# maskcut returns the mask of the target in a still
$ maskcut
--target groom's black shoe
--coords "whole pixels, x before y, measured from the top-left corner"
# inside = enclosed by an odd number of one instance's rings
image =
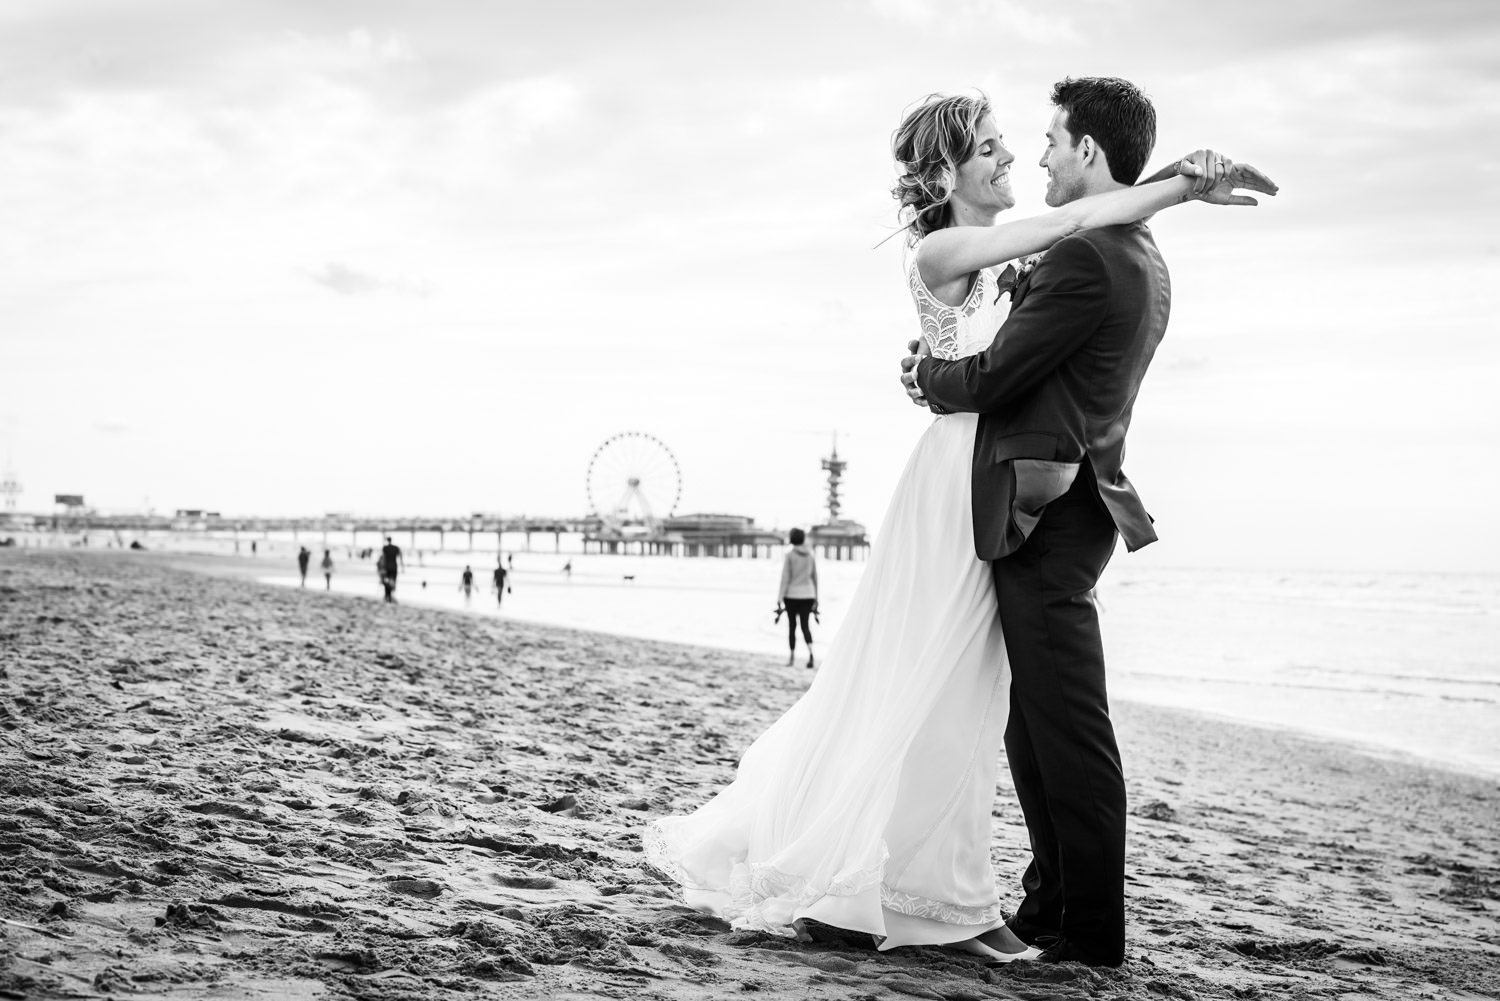
[[[1118,968],[1124,961],[1108,962],[1102,961],[1084,952],[1067,939],[1055,938],[1036,961],[1042,963],[1076,962],[1088,966]]]

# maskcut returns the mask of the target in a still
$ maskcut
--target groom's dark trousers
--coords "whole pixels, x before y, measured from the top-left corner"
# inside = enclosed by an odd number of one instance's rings
[[[991,564],[1012,676],[1010,712],[1005,741],[1010,770],[1030,836],[1033,858],[1022,880],[1026,895],[1011,923],[1021,937],[1061,936],[1095,961],[1116,966],[1124,957],[1123,899],[1126,797],[1120,757],[1108,711],[1102,643],[1092,591],[1112,553],[1118,532],[1099,498],[1092,470],[1084,463],[1068,492],[1048,505],[1027,540],[1017,551]]]
[[[1013,678],[1006,744],[1010,767],[1031,838],[1034,858],[1023,879],[1026,895],[1011,925],[1020,937],[1034,943],[1048,935],[1066,940],[1059,956],[1118,966],[1124,955],[1123,877],[1125,798],[1120,759],[1108,713],[1101,639],[1091,593],[1120,535],[1131,551],[1156,539],[1151,519],[1123,470],[1125,439],[1139,388],[1166,327],[1170,306],[1170,277],[1147,227],[1137,223],[1086,231],[1058,242],[1015,290],[1009,316],[990,346],[972,357],[952,360],[921,359],[916,382],[937,410],[978,412],[972,478],[976,554],[991,563]]]

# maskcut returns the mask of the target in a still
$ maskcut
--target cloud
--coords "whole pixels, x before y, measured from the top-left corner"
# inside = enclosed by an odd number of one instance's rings
[[[879,16],[890,20],[929,28],[946,27],[952,32],[963,33],[1001,28],[1013,34],[1017,40],[1032,43],[1062,43],[1080,40],[1081,35],[1070,19],[1038,10],[1036,5],[1012,0],[870,0],[871,9]]]
[[[536,134],[564,124],[576,114],[581,104],[583,90],[573,81],[556,73],[509,80],[475,95],[458,110],[461,116],[471,116],[479,129],[508,133],[512,138],[529,139]]]
[[[399,34],[391,33],[381,36],[361,27],[350,32],[348,38],[349,47],[363,58],[375,62],[413,62],[416,57],[411,45],[407,39]]]
[[[1374,36],[1255,50],[1213,66],[1197,64],[1158,78],[1156,88],[1171,97],[1164,104],[1161,151],[1218,143],[1233,154],[1265,167],[1283,186],[1283,195],[1266,203],[1287,243],[1277,257],[1330,253],[1369,264],[1407,255],[1470,258],[1489,238],[1486,228],[1462,224],[1466,217],[1482,218],[1500,208],[1500,140],[1470,125],[1489,116],[1500,101],[1500,78],[1489,55],[1500,40],[1500,28],[1476,23],[1468,40],[1445,42],[1429,36],[1383,32]],[[1450,136],[1465,135],[1462,157],[1450,151]]]
[[[307,272],[308,277],[321,286],[340,295],[349,296],[388,292],[425,298],[431,294],[430,288],[423,284],[401,279],[387,278],[360,271],[338,262],[329,262],[317,271]]]

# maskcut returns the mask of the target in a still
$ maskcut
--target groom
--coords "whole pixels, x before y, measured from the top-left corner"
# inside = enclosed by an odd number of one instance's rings
[[[1085,231],[1057,243],[1014,291],[1010,315],[987,351],[951,362],[915,354],[903,361],[903,379],[913,399],[937,411],[979,412],[973,459],[972,501],[977,554],[991,563],[1012,676],[1010,713],[1005,739],[1008,761],[1030,836],[1033,859],[1023,877],[1025,898],[1008,925],[1020,939],[1044,949],[1042,959],[1118,967],[1124,960],[1124,873],[1126,798],[1121,762],[1108,710],[1102,642],[1092,591],[1121,535],[1131,552],[1157,539],[1151,519],[1121,467],[1133,403],[1168,320],[1171,290],[1167,269],[1146,225],[1137,223]],[[1144,94],[1127,80],[1083,77],[1054,85],[1055,110],[1041,164],[1050,176],[1045,201],[1052,207],[1137,182],[1155,143],[1155,110]],[[1254,200],[1231,194],[1234,184],[1275,192],[1253,169],[1229,166],[1215,173],[1204,201],[1252,205]]]

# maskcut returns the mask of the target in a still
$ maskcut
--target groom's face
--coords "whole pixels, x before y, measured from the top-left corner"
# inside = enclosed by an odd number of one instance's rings
[[[1045,196],[1046,205],[1054,207],[1061,206],[1083,196],[1085,189],[1083,165],[1081,161],[1081,149],[1067,127],[1068,112],[1058,108],[1046,133],[1048,143],[1039,164],[1047,170],[1049,178]]]

